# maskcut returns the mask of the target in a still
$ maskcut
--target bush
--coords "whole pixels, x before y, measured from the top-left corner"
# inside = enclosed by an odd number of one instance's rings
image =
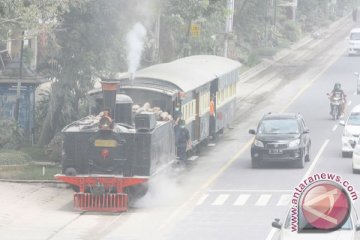
[[[293,21],[287,21],[284,25],[284,35],[289,41],[294,42],[298,40],[300,38],[301,34],[300,28],[299,24]]]
[[[31,161],[31,157],[27,154],[21,151],[9,150],[1,150],[0,153],[0,165],[20,165],[27,164]]]
[[[45,148],[45,154],[50,161],[55,162],[60,162],[61,160],[62,154],[63,136],[61,133],[59,133],[55,135],[55,136],[51,141]]]
[[[24,137],[24,132],[22,128],[20,128],[16,121],[8,119],[0,119],[0,150],[1,148],[10,149],[17,149],[19,148]]]

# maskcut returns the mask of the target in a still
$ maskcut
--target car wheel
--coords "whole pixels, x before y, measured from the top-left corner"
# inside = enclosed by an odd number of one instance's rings
[[[308,162],[310,161],[310,154],[311,148],[311,144],[309,144],[308,151],[307,150],[307,155],[305,157],[305,161]]]
[[[298,161],[296,165],[297,168],[304,168],[305,164],[305,153],[303,152],[300,159]]]
[[[255,169],[260,167],[260,163],[259,160],[251,159],[251,164],[253,169]]]
[[[359,169],[355,169],[353,168],[352,170],[353,174],[359,174],[360,172],[360,170]]]
[[[352,156],[350,152],[348,152],[342,151],[342,157],[344,158],[348,158]]]

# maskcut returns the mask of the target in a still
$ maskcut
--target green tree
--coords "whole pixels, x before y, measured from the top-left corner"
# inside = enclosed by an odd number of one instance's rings
[[[161,7],[162,16],[161,21],[163,23],[161,26],[161,40],[160,44],[161,48],[161,56],[163,60],[168,61],[176,58],[196,54],[205,53],[213,53],[215,49],[219,46],[225,27],[225,20],[226,14],[224,1],[216,0],[163,0]],[[191,31],[191,24],[195,24],[200,27],[200,32],[199,36],[192,36]]]

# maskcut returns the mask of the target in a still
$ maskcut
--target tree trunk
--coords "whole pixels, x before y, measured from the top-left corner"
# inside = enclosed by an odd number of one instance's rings
[[[59,96],[55,98],[55,106],[53,111],[51,111],[50,106],[49,104],[49,111],[48,111],[42,127],[41,132],[38,143],[38,145],[43,146],[44,146],[50,143],[56,132],[56,127],[58,126],[58,122],[60,117],[61,111],[63,107],[64,103],[64,98],[63,96]]]

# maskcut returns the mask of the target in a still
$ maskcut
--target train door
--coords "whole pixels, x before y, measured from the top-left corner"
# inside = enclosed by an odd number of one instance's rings
[[[200,107],[200,92],[196,92],[195,94],[196,104],[196,109],[194,129],[194,136],[196,141],[200,141],[201,134],[201,130]]]
[[[216,79],[212,81],[210,87],[210,112],[209,117],[210,115],[209,124],[209,135],[214,136],[216,132],[216,94],[218,87],[218,79]]]

